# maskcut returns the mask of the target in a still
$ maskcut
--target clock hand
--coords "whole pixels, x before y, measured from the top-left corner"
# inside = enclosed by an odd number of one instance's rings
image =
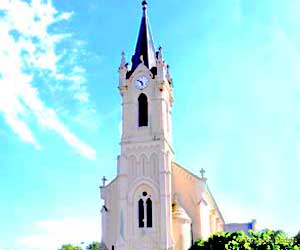
[[[142,87],[144,85],[143,81],[139,80],[136,80],[141,83]]]

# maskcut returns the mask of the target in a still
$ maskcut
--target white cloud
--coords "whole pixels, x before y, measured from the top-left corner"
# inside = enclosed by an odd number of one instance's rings
[[[24,1],[18,0],[13,1],[5,0],[0,1],[0,9],[4,14],[0,20],[0,114],[2,113],[6,122],[20,139],[26,142],[34,145],[36,149],[41,149],[40,145],[37,141],[27,119],[29,115],[33,115],[40,125],[59,134],[70,146],[74,147],[77,152],[90,159],[96,159],[96,153],[94,149],[83,142],[64,125],[53,108],[46,106],[45,102],[40,97],[38,88],[33,80],[36,72],[47,72],[47,78],[53,78],[53,81],[66,80],[71,82],[67,89],[70,92],[74,99],[81,103],[88,103],[89,99],[84,76],[85,70],[79,66],[74,66],[69,75],[58,71],[58,66],[63,54],[58,55],[55,49],[58,43],[63,39],[70,37],[70,34],[50,34],[48,28],[53,24],[70,18],[73,13],[60,13],[52,6],[51,1],[33,0],[29,3]],[[62,86],[60,89],[65,90]]]
[[[74,13],[63,13],[60,15],[60,19],[62,20],[66,20],[70,19],[73,14]]]
[[[28,250],[56,250],[64,244],[70,244],[79,245],[83,242],[86,244],[90,243],[94,241],[101,241],[101,229],[100,221],[94,218],[65,218],[60,220],[48,220],[40,221],[35,224],[36,233],[30,234],[22,237],[18,239],[18,243],[21,249]]]

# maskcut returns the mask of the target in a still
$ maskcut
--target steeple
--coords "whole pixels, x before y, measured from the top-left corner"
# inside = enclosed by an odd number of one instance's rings
[[[135,54],[132,57],[132,65],[131,72],[133,72],[138,66],[142,61],[148,69],[150,69],[156,65],[156,55],[153,40],[147,15],[147,1],[145,0],[142,2],[142,6],[143,14],[141,23],[137,42],[135,50]]]

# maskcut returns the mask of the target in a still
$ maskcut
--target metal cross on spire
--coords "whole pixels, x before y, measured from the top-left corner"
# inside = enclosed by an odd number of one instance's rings
[[[202,167],[200,171],[201,177],[201,179],[204,179],[205,178],[205,174],[206,172]]]

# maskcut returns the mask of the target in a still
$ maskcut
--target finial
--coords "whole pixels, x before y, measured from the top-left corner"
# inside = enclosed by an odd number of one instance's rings
[[[173,81],[170,74],[170,66],[168,65],[165,67],[167,68],[166,71],[166,76],[171,86],[173,86],[172,83]]]
[[[148,3],[146,2],[148,1],[144,0],[142,2],[143,10],[145,11],[147,8]]]
[[[157,55],[157,59],[160,60],[162,60],[162,48],[161,45],[158,49]]]
[[[107,180],[105,176],[103,176],[102,181],[102,187],[105,187],[106,183]]]
[[[120,68],[125,67],[126,66],[126,62],[125,53],[123,50],[121,54],[121,59]]]
[[[206,177],[204,176],[206,171],[205,171],[202,167],[200,171],[201,177],[201,179],[204,179]]]

